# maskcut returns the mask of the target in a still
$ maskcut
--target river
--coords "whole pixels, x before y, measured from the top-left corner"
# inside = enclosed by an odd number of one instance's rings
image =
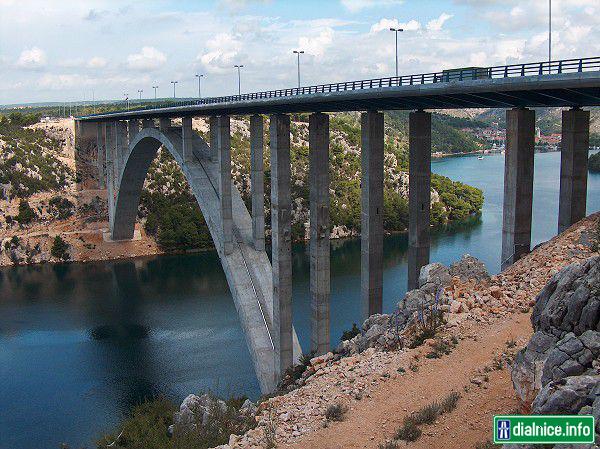
[[[101,433],[112,430],[124,414],[143,398],[161,394],[178,401],[190,393],[210,389],[222,395],[244,394],[256,399],[259,389],[234,306],[216,252],[207,252],[191,255],[164,256],[123,261],[7,268],[0,270],[0,449],[57,449],[63,441],[74,449],[85,446],[91,448]],[[467,252],[483,260],[491,272],[498,272],[500,260],[503,184],[503,155],[490,155],[479,161],[475,156],[434,160],[432,171],[478,187],[484,191],[485,199],[481,220],[477,223],[433,236],[430,260],[448,264]],[[338,342],[341,333],[360,318],[360,241],[350,240],[332,243],[331,283],[332,293],[332,342]],[[558,201],[560,153],[546,153],[535,156],[533,246],[556,235]],[[389,312],[405,292],[407,279],[407,236],[386,236],[384,248],[384,311]],[[304,349],[309,345],[309,262],[305,245],[295,245],[293,258],[294,322]],[[587,213],[600,210],[600,174],[589,174]]]

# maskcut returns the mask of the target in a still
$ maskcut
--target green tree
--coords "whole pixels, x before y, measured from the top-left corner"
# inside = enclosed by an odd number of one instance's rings
[[[21,224],[28,224],[32,222],[37,216],[35,212],[26,200],[21,200],[19,204],[18,211],[18,215],[14,218]]]
[[[70,245],[66,242],[59,236],[55,236],[51,249],[51,255],[55,258],[64,261],[66,261],[70,259],[69,251]]]

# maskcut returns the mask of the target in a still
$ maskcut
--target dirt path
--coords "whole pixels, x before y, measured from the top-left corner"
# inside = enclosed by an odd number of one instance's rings
[[[488,373],[489,381],[480,386],[470,383],[476,370],[490,364],[496,355],[505,351],[507,340],[514,339],[524,343],[532,333],[529,313],[516,313],[503,320],[487,326],[473,327],[470,336],[461,341],[451,354],[438,359],[428,360],[416,373],[409,370],[402,376],[396,376],[381,384],[372,392],[371,397],[355,403],[349,411],[345,420],[307,435],[288,447],[301,449],[312,448],[342,449],[355,448],[377,448],[379,444],[391,438],[405,416],[437,399],[441,399],[452,391],[460,392],[461,396],[457,409],[451,413],[443,416],[434,425],[422,427],[423,435],[419,440],[406,446],[412,448],[426,448],[443,447],[447,449],[468,449],[491,437],[491,420],[494,414],[507,413],[515,410],[518,405],[512,386],[508,369]],[[405,447],[405,443],[400,442],[398,447]],[[409,410],[405,404],[410,404]]]

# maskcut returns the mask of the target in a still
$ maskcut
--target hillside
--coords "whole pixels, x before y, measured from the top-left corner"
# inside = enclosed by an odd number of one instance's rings
[[[3,186],[1,204],[4,214],[0,221],[0,238],[3,242],[0,254],[0,264],[33,263],[49,260],[95,260],[153,254],[168,251],[212,248],[212,240],[202,216],[182,173],[168,152],[160,151],[147,176],[139,213],[139,225],[133,242],[113,243],[107,241],[106,191],[91,190],[89,179],[75,179],[72,121],[64,120],[35,123],[39,117],[14,114],[2,119],[0,130],[0,182]],[[337,114],[331,116],[331,220],[333,238],[359,236],[360,230],[360,127],[358,114]],[[386,113],[384,225],[386,232],[405,232],[408,224],[408,148],[406,113]],[[465,220],[480,213],[483,202],[482,191],[438,175],[432,175],[432,225],[440,227]],[[307,239],[309,214],[308,193],[308,116],[300,114],[293,117],[291,129],[292,139],[292,195],[294,199],[292,221],[294,240]],[[234,182],[246,203],[250,205],[249,119],[232,119],[232,172]],[[476,143],[456,127],[465,125],[457,119],[435,114],[433,122],[434,151],[443,146],[458,151]],[[266,220],[268,229],[270,206],[270,172],[267,131],[265,137]],[[204,120],[194,120],[194,128],[201,136],[208,137],[208,126]]]

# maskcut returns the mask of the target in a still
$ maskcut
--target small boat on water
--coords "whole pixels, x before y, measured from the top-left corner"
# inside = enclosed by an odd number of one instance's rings
[[[478,160],[483,160],[484,158],[484,157],[480,155],[480,156],[477,157]]]

